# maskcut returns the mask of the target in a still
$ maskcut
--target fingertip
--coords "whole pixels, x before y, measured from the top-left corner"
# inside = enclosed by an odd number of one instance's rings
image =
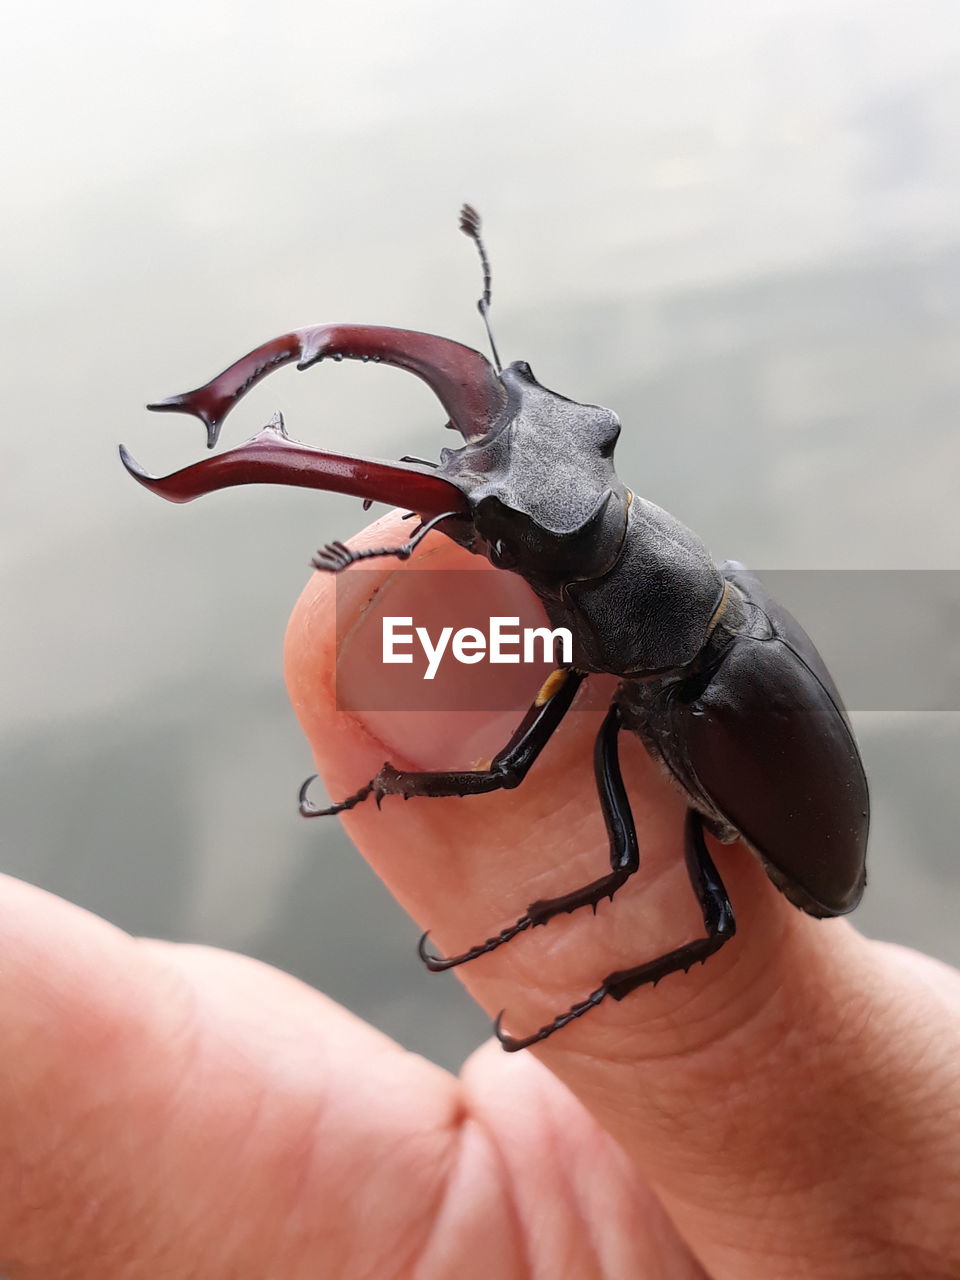
[[[433,532],[407,562],[385,557],[362,562],[339,574],[315,573],[292,610],[285,641],[285,670],[290,697],[323,775],[345,742],[374,744],[398,765],[414,768],[471,768],[494,754],[509,736],[552,664],[544,660],[533,664],[477,665],[453,661],[449,648],[438,668],[428,676],[424,642],[405,642],[404,658],[388,661],[385,655],[386,620],[395,618],[435,639],[446,629],[454,633],[467,624],[485,628],[493,615],[520,618],[520,625],[544,625],[546,617],[542,606],[522,578],[495,570],[485,559],[472,555],[440,533]],[[351,549],[399,544],[410,534],[400,511],[393,511],[350,540]]]
[[[284,671],[289,696],[305,734],[313,746],[322,747],[329,735],[329,723],[337,712],[336,671],[339,647],[352,622],[362,614],[366,600],[373,597],[382,584],[397,567],[395,562],[385,558],[341,574],[319,571],[310,574],[291,612],[284,639]],[[351,549],[402,540],[396,534],[402,526],[402,512],[391,511],[350,539]]]

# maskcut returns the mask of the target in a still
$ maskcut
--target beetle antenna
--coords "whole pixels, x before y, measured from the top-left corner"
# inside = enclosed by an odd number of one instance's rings
[[[475,208],[468,203],[464,203],[461,209],[459,226],[462,232],[475,242],[480,256],[483,275],[483,295],[477,305],[485,325],[497,372],[501,373],[502,367],[489,320],[489,309],[491,301],[491,271],[489,261],[480,231],[481,227],[481,218]]]

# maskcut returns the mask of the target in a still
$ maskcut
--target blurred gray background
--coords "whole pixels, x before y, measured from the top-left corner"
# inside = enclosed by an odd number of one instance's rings
[[[314,547],[363,523],[358,502],[289,490],[237,490],[179,509],[156,501],[126,478],[115,453],[120,440],[157,473],[203,455],[198,423],[143,413],[145,401],[195,386],[262,339],[317,320],[357,320],[431,330],[480,346],[477,260],[455,227],[462,199],[482,209],[494,266],[495,326],[504,358],[528,358],[545,385],[616,408],[625,422],[618,458],[625,481],[696,528],[715,552],[767,569],[960,569],[958,398],[960,394],[960,15],[953,0],[783,0],[659,0],[649,3],[414,4],[168,0],[161,6],[55,2],[11,14],[0,56],[4,105],[2,539],[2,865],[135,931],[237,947],[295,971],[417,1050],[454,1066],[488,1031],[454,979],[425,975],[413,953],[417,933],[336,827],[298,820],[294,792],[311,765],[281,685],[280,642]],[[960,718],[956,713],[859,711],[855,718],[873,788],[872,886],[855,922],[864,930],[959,961],[957,825]],[[390,456],[439,450],[443,415],[425,387],[400,372],[346,364],[278,374],[250,395],[223,433],[228,445],[248,436],[282,405],[291,433],[315,443]],[[902,661],[921,668],[958,639],[946,628]]]

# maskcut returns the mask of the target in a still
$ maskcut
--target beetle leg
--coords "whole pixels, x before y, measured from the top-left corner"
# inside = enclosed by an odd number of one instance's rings
[[[456,510],[439,514],[421,525],[408,541],[397,546],[352,550],[339,541],[328,544],[317,552],[312,561],[313,567],[319,571],[340,572],[355,562],[373,557],[392,556],[402,560],[408,559],[416,547],[431,530],[442,521],[458,515]]]
[[[513,1052],[540,1042],[601,1003],[608,996],[619,1001],[642,985],[655,984],[668,975],[682,969],[686,973],[695,963],[703,963],[735,934],[736,924],[729,897],[705,845],[702,816],[691,808],[687,813],[685,829],[685,855],[688,874],[702,911],[706,935],[639,966],[610,974],[594,992],[530,1036],[515,1038],[502,1031],[503,1012],[497,1017],[495,1031],[505,1051]]]
[[[570,913],[584,906],[592,906],[594,913],[605,896],[612,900],[615,893],[639,868],[639,852],[634,824],[619,765],[617,742],[622,723],[620,706],[614,702],[610,707],[596,739],[594,761],[601,807],[610,842],[610,873],[564,895],[533,902],[517,921],[499,934],[457,956],[444,958],[431,955],[425,949],[426,935],[420,941],[420,957],[431,971],[446,970],[491,952],[528,928],[543,925],[559,914]]]
[[[307,798],[306,791],[313,777],[306,781],[300,791],[300,814],[305,817],[331,816],[351,808],[372,795],[379,803],[386,795],[400,795],[407,799],[414,797],[444,797],[486,793],[519,785],[568,710],[584,677],[583,673],[565,667],[547,698],[535,700],[506,746],[494,757],[488,768],[481,770],[437,772],[400,771],[387,762],[369,783],[344,801],[322,808],[315,807]]]

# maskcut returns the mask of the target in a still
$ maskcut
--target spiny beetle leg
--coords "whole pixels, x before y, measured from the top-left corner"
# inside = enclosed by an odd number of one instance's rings
[[[432,954],[427,947],[429,932],[423,934],[418,944],[418,953],[422,961],[431,972],[443,972],[496,949],[533,925],[533,921],[528,913],[495,936],[459,955],[451,957],[443,957]]]
[[[481,770],[437,772],[400,771],[387,761],[373,779],[343,801],[324,808],[313,806],[307,798],[307,791],[315,776],[308,778],[299,791],[300,813],[306,817],[330,816],[351,809],[373,795],[378,805],[385,795],[400,795],[407,799],[414,797],[445,797],[484,793],[519,785],[568,710],[584,677],[582,673],[566,667],[547,682],[550,687],[549,696],[543,699],[538,695],[505,748],[494,757],[489,768]]]
[[[374,782],[366,784],[344,800],[325,807],[315,806],[308,798],[308,790],[317,777],[316,773],[309,776],[301,786],[298,797],[300,815],[307,818],[332,816],[351,809],[366,800],[371,794],[375,794]],[[381,797],[377,796],[378,805]]]
[[[605,897],[612,899],[615,893],[639,868],[639,852],[634,824],[619,765],[617,742],[622,722],[620,706],[613,702],[596,739],[594,757],[595,772],[602,811],[610,843],[611,872],[567,894],[534,902],[516,922],[499,933],[459,955],[448,957],[434,956],[426,950],[426,933],[419,943],[419,956],[431,971],[446,970],[492,952],[525,930],[545,924],[555,916],[589,906],[594,910]]]
[[[642,965],[610,974],[594,992],[530,1036],[516,1039],[502,1030],[502,1012],[497,1018],[494,1031],[506,1052],[514,1052],[540,1042],[601,1003],[608,996],[619,1001],[642,985],[655,984],[670,974],[682,970],[686,973],[695,963],[703,963],[734,936],[736,928],[734,914],[727,893],[705,845],[702,816],[694,810],[688,810],[685,829],[685,856],[690,881],[701,907],[706,936],[686,944]]]
[[[444,520],[457,517],[458,512],[452,511],[439,514],[421,525],[416,532],[407,542],[391,547],[368,548],[353,550],[338,541],[328,544],[317,552],[312,561],[313,567],[319,571],[338,573],[361,560],[378,557],[391,556],[403,560],[408,559],[419,544],[431,530]]]

